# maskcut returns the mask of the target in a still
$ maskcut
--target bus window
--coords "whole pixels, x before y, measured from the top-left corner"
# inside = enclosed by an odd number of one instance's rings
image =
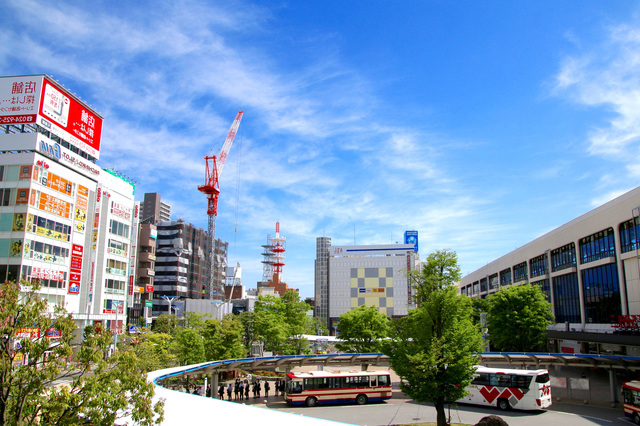
[[[527,389],[531,386],[530,385],[532,377],[530,376],[525,376],[513,375],[511,379],[512,383],[512,387],[516,388]]]
[[[287,388],[287,392],[293,394],[297,394],[302,393],[302,386],[301,382],[297,381],[290,381],[288,384]]]
[[[382,376],[378,376],[378,386],[391,386],[390,376],[388,375],[384,375]]]
[[[377,386],[377,376],[371,376],[370,379],[370,386],[374,387]]]
[[[477,374],[472,381],[471,384],[476,385],[483,386],[491,384],[490,383],[489,376],[488,374],[484,374],[480,373],[482,374]]]
[[[547,373],[543,374],[541,374],[536,377],[536,383],[547,383],[550,381],[549,374]]]

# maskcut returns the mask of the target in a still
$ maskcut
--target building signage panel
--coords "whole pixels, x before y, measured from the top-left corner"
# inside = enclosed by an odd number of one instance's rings
[[[418,231],[405,231],[404,236],[404,243],[414,245],[414,251],[418,253]]]
[[[35,123],[38,111],[38,106],[43,79],[42,76],[20,76],[16,77],[10,77],[0,78],[0,125],[15,124]]]
[[[0,78],[0,124],[16,124],[37,123],[53,133],[94,157],[99,159],[102,125],[102,118],[70,94],[43,75],[29,76],[6,77]]]

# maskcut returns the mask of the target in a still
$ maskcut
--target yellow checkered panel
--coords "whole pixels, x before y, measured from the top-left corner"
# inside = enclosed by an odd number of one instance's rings
[[[371,306],[376,306],[380,312],[389,316],[393,316],[393,268],[389,267],[383,267],[379,268],[351,268],[351,307],[354,308],[364,305]]]

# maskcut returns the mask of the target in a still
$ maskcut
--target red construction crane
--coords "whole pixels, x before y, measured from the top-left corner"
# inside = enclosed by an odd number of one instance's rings
[[[218,156],[205,156],[206,163],[205,180],[205,185],[198,185],[198,190],[207,195],[208,205],[207,211],[208,219],[208,233],[209,240],[207,257],[209,264],[210,276],[209,287],[206,291],[208,295],[212,295],[214,284],[214,269],[215,263],[214,259],[215,227],[215,221],[217,214],[217,207],[219,192],[219,179],[231,146],[237,131],[244,112],[240,110],[232,124],[224,143]],[[217,297],[225,298],[223,288],[220,294],[216,293]]]

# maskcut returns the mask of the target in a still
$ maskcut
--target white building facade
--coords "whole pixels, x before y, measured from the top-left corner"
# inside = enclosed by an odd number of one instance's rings
[[[409,310],[416,307],[413,300],[414,292],[406,273],[419,267],[419,257],[416,244],[388,244],[384,245],[335,246],[328,246],[328,311],[330,331],[333,335],[339,316],[352,309],[364,305],[377,307],[379,311],[391,318],[406,316]]]
[[[47,76],[0,77],[0,280],[39,280],[42,295],[51,304],[60,304],[73,314],[79,327],[98,321],[115,331],[117,322],[121,332],[125,317],[127,299],[129,295],[130,259],[136,236],[131,232],[134,215],[134,184],[125,179],[94,164],[99,157],[102,117]]]
[[[638,242],[640,206],[640,187],[638,187],[495,260],[466,276],[457,284],[461,293],[473,297],[485,297],[506,287],[528,283],[540,286],[553,306],[556,324],[548,331],[553,344],[559,344],[551,350],[563,351],[595,351],[594,344],[599,344],[609,352],[640,355],[640,344],[628,341],[640,328],[640,291],[639,268],[640,260]]]

